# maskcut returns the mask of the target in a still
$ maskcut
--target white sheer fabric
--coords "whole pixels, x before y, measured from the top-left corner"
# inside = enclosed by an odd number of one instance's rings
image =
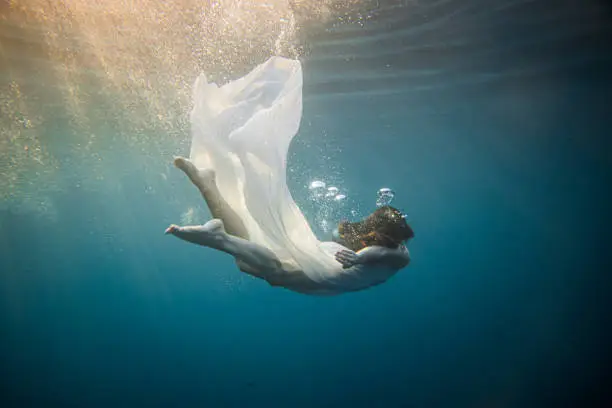
[[[286,169],[288,148],[299,127],[302,111],[302,72],[300,62],[279,57],[272,57],[245,76],[220,87],[213,83],[209,83],[204,73],[196,80],[193,95],[194,106],[191,115],[192,139],[190,158],[198,168],[209,168],[215,170],[219,189],[223,197],[242,219],[248,231],[250,240],[271,249],[287,267],[299,268],[311,279],[316,282],[333,284],[339,277],[348,273],[335,260],[327,245],[321,245],[291,195],[286,182]]]

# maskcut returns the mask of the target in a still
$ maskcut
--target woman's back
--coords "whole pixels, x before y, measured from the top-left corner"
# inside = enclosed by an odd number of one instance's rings
[[[319,282],[323,286],[327,286],[332,290],[336,290],[340,293],[361,290],[377,285],[384,282],[397,273],[399,269],[384,262],[370,263],[362,263],[354,265],[348,268],[344,268],[340,263],[336,261],[334,266],[324,271],[324,274],[319,274],[325,279]],[[328,256],[333,259],[338,252],[347,248],[336,242],[321,242],[320,247],[327,257]],[[369,252],[383,250],[379,247],[368,247],[359,252],[365,251]],[[402,251],[399,247],[397,251]]]

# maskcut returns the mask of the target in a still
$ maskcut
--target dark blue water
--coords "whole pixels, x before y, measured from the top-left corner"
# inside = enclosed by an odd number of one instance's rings
[[[304,113],[301,130],[291,149],[289,181],[297,202],[314,218],[304,185],[314,178],[327,178],[347,189],[350,199],[366,212],[373,209],[376,189],[390,185],[397,193],[394,203],[406,211],[417,236],[411,244],[412,264],[387,283],[367,291],[331,298],[309,297],[282,290],[238,273],[230,257],[162,235],[165,226],[178,221],[185,207],[202,208],[198,194],[176,170],[165,180],[150,177],[167,169],[174,151],[138,154],[113,143],[112,124],[99,130],[108,134],[107,179],[97,190],[79,188],[65,181],[87,177],[87,161],[59,165],[52,217],[5,206],[0,215],[0,400],[3,407],[545,407],[599,406],[606,393],[603,373],[608,369],[610,262],[608,246],[612,148],[609,136],[612,57],[609,44],[611,8],[604,2],[553,1],[475,2],[419,2],[414,6],[384,10],[364,29],[340,27],[310,34],[304,58]],[[59,141],[67,122],[49,122],[48,137]],[[55,145],[57,156],[62,157],[61,144]]]

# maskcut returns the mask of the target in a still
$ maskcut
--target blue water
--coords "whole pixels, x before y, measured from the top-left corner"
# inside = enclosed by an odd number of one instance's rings
[[[387,283],[369,290],[332,298],[310,297],[275,288],[237,272],[230,257],[162,235],[167,224],[178,222],[185,207],[204,208],[197,193],[178,171],[169,170],[167,180],[151,177],[167,169],[173,154],[187,154],[188,134],[175,151],[137,153],[122,147],[112,134],[112,124],[99,129],[108,136],[108,176],[96,191],[83,189],[68,181],[87,177],[87,158],[63,162],[57,172],[58,191],[49,192],[55,209],[52,217],[5,206],[0,215],[0,406],[31,407],[531,407],[594,406],[604,395],[603,373],[607,367],[610,273],[608,243],[612,148],[609,137],[612,54],[609,46],[611,9],[601,1],[559,1],[473,2],[439,1],[383,12],[366,28],[342,27],[310,34],[304,58],[304,113],[301,130],[291,148],[289,183],[297,201],[311,220],[316,216],[305,185],[314,178],[326,178],[346,190],[352,203],[366,213],[374,208],[377,189],[391,186],[397,193],[394,204],[406,211],[417,236],[410,245],[413,263]],[[48,122],[47,138],[59,141],[69,122]],[[57,141],[55,155],[69,158]]]

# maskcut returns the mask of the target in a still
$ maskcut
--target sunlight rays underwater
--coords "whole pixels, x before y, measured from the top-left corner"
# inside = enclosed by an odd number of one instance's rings
[[[16,214],[31,214],[58,226],[63,221],[58,212],[58,197],[79,197],[79,193],[105,195],[103,212],[92,211],[83,227],[87,234],[101,234],[113,253],[134,245],[135,237],[128,238],[124,231],[143,230],[141,214],[129,197],[135,191],[164,207],[169,219],[202,222],[209,218],[208,212],[191,193],[171,164],[173,155],[188,153],[190,140],[188,115],[194,78],[202,72],[220,84],[236,79],[273,54],[296,58],[308,53],[303,44],[309,30],[330,26],[354,25],[360,27],[375,15],[376,2],[348,0],[307,1],[295,3],[284,0],[269,1],[193,1],[161,2],[147,0],[97,2],[66,0],[56,2],[11,0],[0,9],[0,59],[3,68],[0,83],[1,136],[0,141],[0,208]],[[335,210],[327,203],[310,201],[306,181],[317,176],[337,185],[342,185],[340,166],[331,160],[338,148],[325,140],[325,133],[310,134],[306,123],[297,148],[311,154],[299,157],[292,153],[291,175],[301,174],[298,195],[314,215]],[[143,282],[158,278],[149,265],[132,258],[131,272]],[[212,273],[232,290],[244,281],[240,274]],[[163,285],[145,285],[142,290],[164,290]],[[316,220],[328,232],[327,217]],[[307,166],[313,151],[318,166]]]
[[[64,0],[53,2],[42,0],[9,0],[0,10],[1,31],[0,56],[3,66],[0,88],[1,129],[0,142],[0,194],[2,206],[18,211],[33,211],[53,218],[52,194],[71,187],[98,189],[111,176],[112,166],[107,161],[113,148],[131,149],[144,160],[155,161],[186,143],[189,130],[187,118],[193,81],[203,71],[214,81],[221,84],[242,75],[274,54],[294,58],[305,53],[303,42],[305,31],[330,23],[359,24],[371,17],[367,12],[377,2],[349,0],[301,1],[275,0],[266,2],[229,0],[221,1],[184,0],[172,2],[146,0],[93,2],[81,0]],[[57,172],[73,163],[86,163],[85,171],[78,171],[80,181]]]

